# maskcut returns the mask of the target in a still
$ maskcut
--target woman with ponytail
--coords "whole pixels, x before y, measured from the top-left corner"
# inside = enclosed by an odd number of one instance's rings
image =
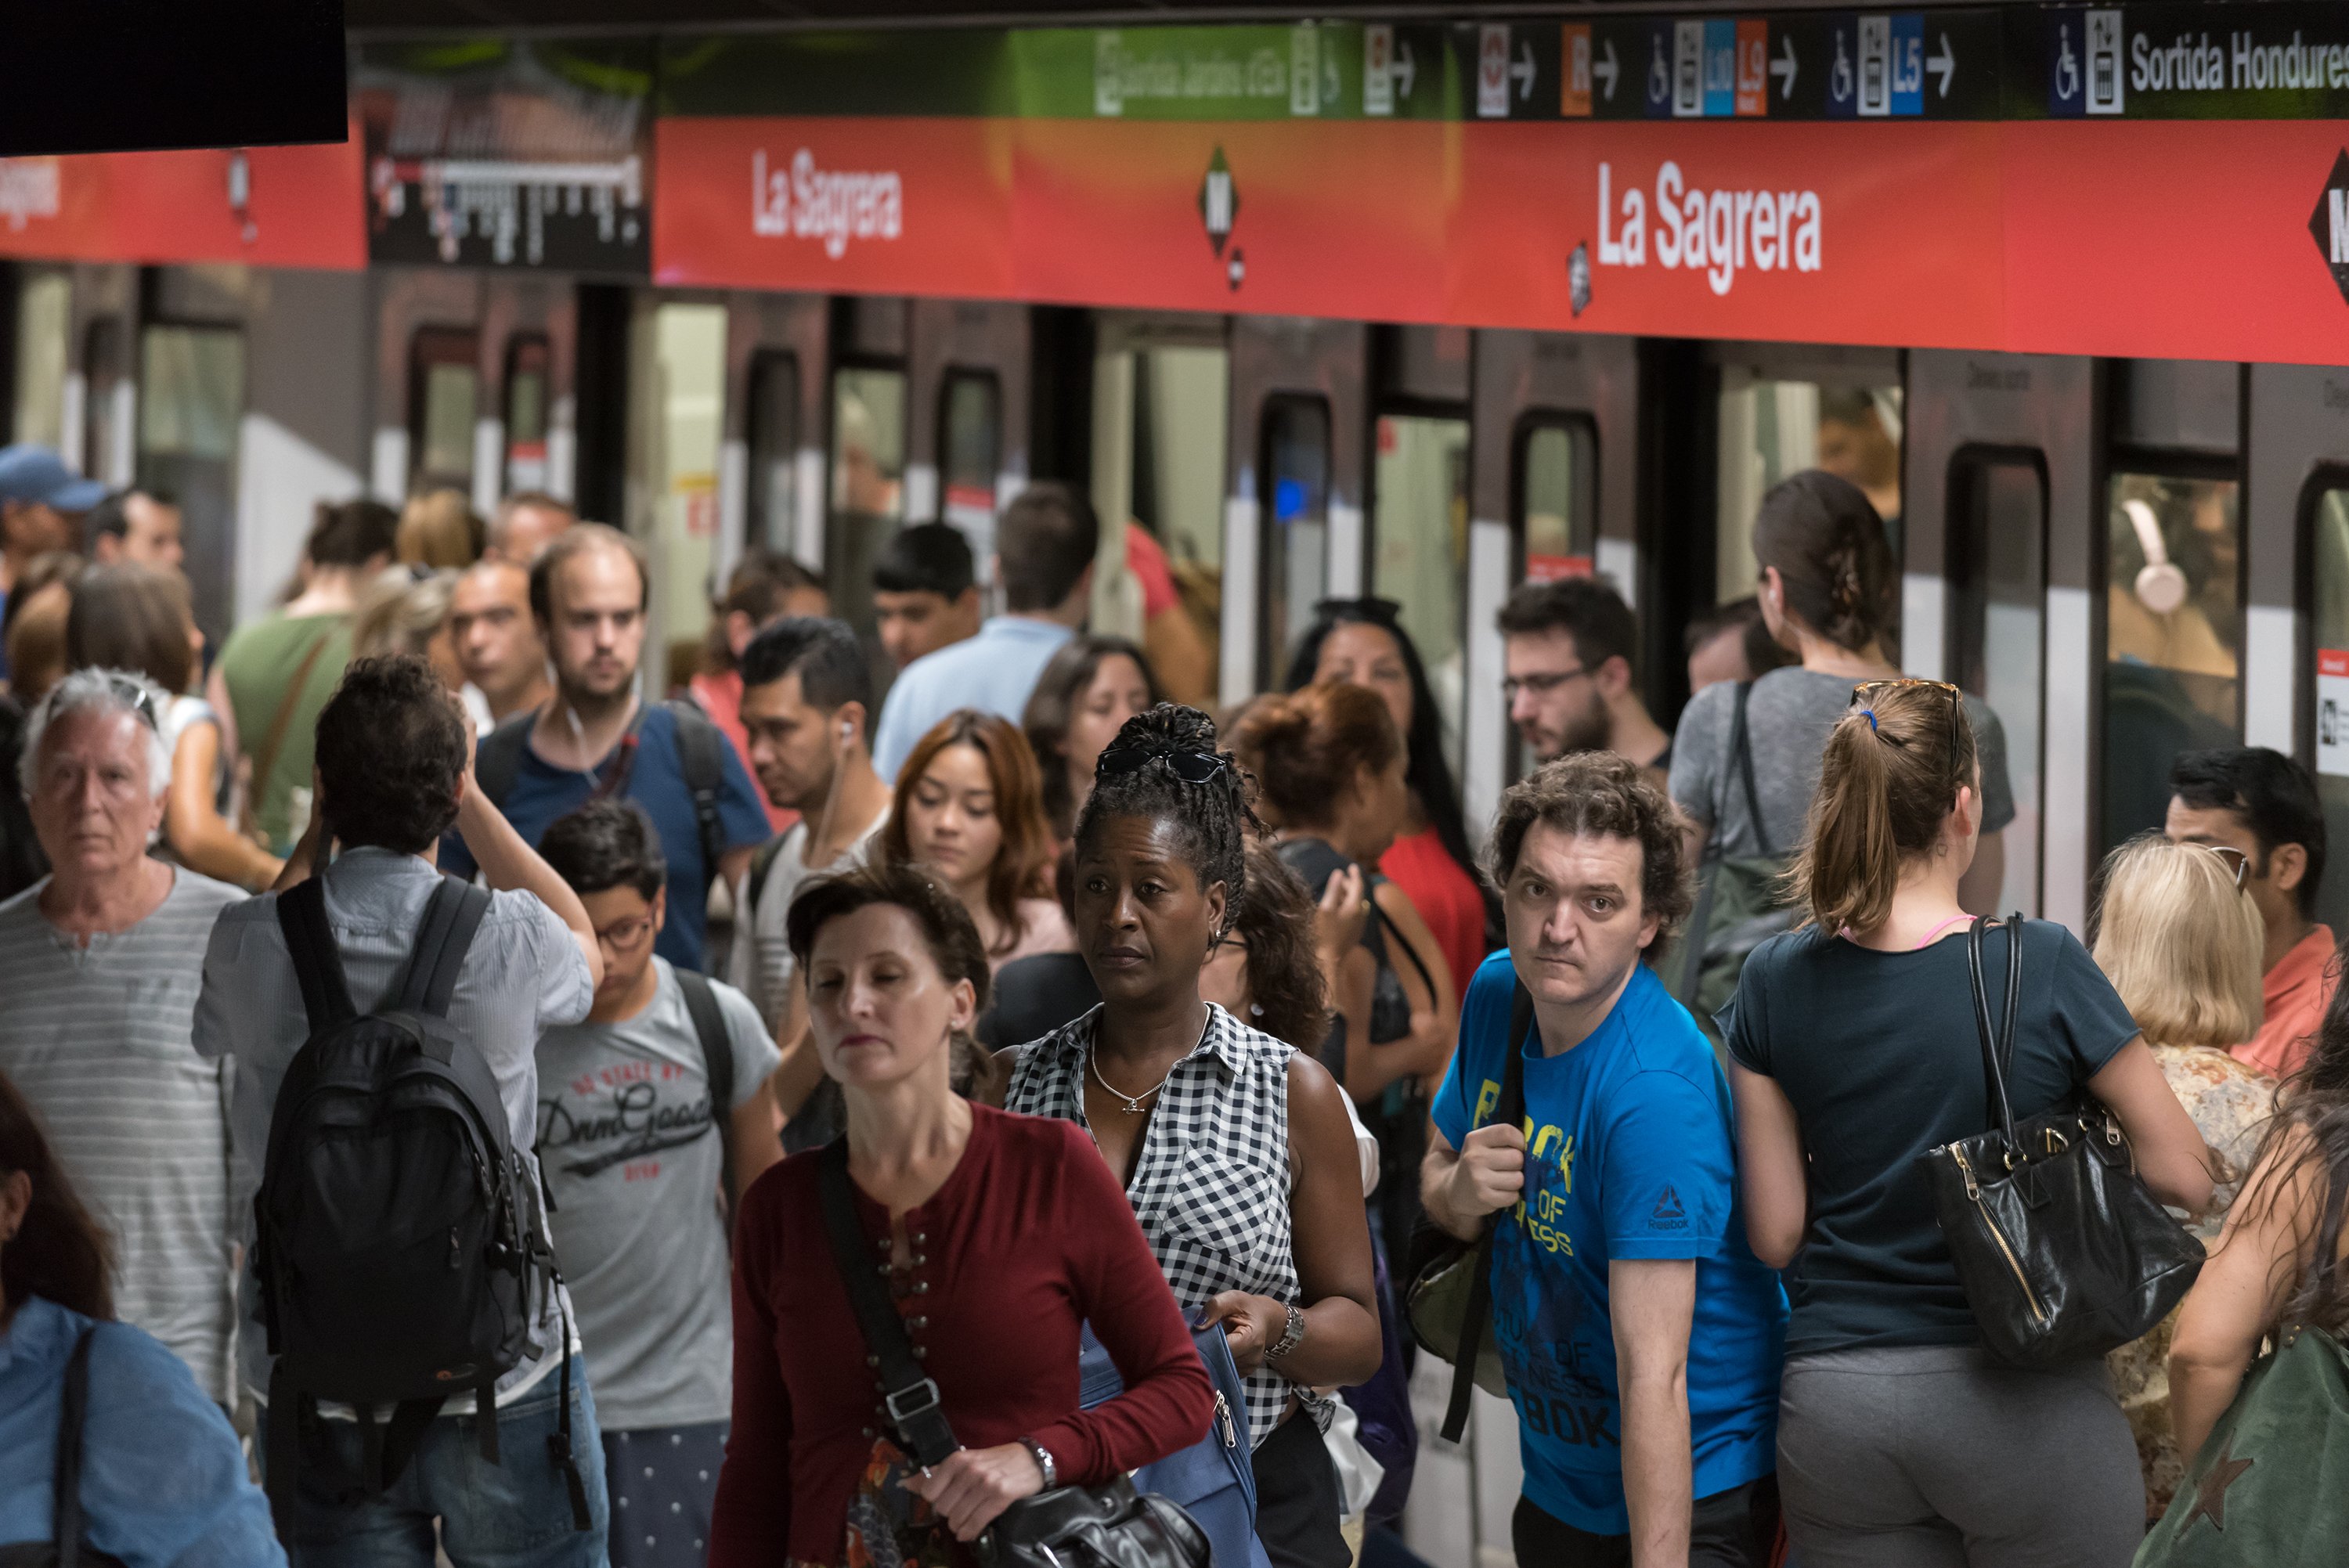
[[[2130,1429],[2097,1357],[2050,1372],[2017,1370],[1989,1358],[1937,1221],[1923,1154],[1992,1123],[1971,997],[1961,884],[1976,852],[1984,807],[1974,727],[1954,688],[1934,681],[1863,683],[1826,738],[1819,781],[1786,891],[1805,921],[1755,948],[1718,1021],[1731,1058],[1747,1233],[1757,1256],[1786,1272],[1792,1307],[1777,1433],[1779,1481],[1788,1532],[1806,1568],[1923,1563],[2124,1568],[2144,1532],[2145,1493]],[[2207,1150],[2118,995],[2066,928],[2025,920],[1986,934],[1985,982],[1994,1018],[2003,1010],[2008,942],[2023,944],[2009,1088],[2018,1120],[2051,1109],[2084,1088],[2113,1110],[2133,1145],[2139,1174],[2164,1202],[2199,1212],[2212,1196]]]
[[[1771,636],[1800,660],[1746,683],[1723,682],[1696,693],[1682,712],[1672,748],[1669,794],[1720,855],[1738,859],[1792,856],[1802,846],[1806,811],[1819,778],[1823,746],[1859,682],[1898,677],[1899,570],[1882,521],[1864,492],[1847,480],[1817,469],[1794,474],[1764,494],[1751,529],[1763,618]],[[2004,871],[2001,835],[2016,813],[2007,772],[2003,730],[1987,706],[1969,696],[1966,714],[1978,746],[1981,774],[1975,850],[1960,896],[1963,907],[1980,914],[1994,912]],[[1756,813],[1749,804],[1739,752],[1740,731],[1750,756]]]

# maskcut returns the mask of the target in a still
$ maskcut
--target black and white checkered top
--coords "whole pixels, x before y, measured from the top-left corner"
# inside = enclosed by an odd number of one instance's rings
[[[1301,1295],[1293,1259],[1287,1069],[1293,1047],[1237,1021],[1211,1003],[1200,1047],[1175,1067],[1149,1119],[1128,1193],[1143,1233],[1188,1320],[1195,1321],[1212,1295],[1233,1289],[1294,1304]],[[1005,1101],[1010,1111],[1071,1120],[1084,1127],[1083,1087],[1102,1009],[1097,1006],[1082,1017],[1017,1050]],[[1301,1396],[1318,1424],[1327,1425],[1325,1402],[1268,1368],[1246,1378],[1252,1447],[1273,1431],[1291,1394]]]

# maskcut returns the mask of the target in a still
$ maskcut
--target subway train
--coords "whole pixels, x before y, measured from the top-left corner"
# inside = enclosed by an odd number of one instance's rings
[[[1095,624],[1139,630],[1126,523],[1155,536],[1212,663],[1199,696],[1231,703],[1280,681],[1295,634],[1324,595],[1392,598],[1429,665],[1474,833],[1525,762],[1506,724],[1495,610],[1516,582],[1578,572],[1609,577],[1640,613],[1644,695],[1667,725],[1687,695],[1683,627],[1755,588],[1748,523],[1770,484],[1813,464],[1845,472],[1877,501],[1903,565],[1901,663],[1982,695],[2003,719],[2017,802],[2002,903],[2085,929],[2102,854],[2160,819],[2169,757],[2198,744],[2266,743],[2313,766],[2332,820],[2349,829],[2349,10],[2323,5],[1971,5],[1882,13],[1599,6],[1493,20],[1229,10],[1182,26],[1105,5],[1079,26],[1006,26],[934,5],[875,27],[752,19],[722,4],[604,6],[617,21],[567,34],[527,5],[467,34],[403,0],[352,0],[349,140],[340,145],[0,160],[0,432],[56,446],[92,476],[164,489],[182,502],[200,617],[215,634],[282,593],[316,500],[457,486],[485,512],[510,492],[551,490],[643,539],[655,562],[653,678],[686,678],[728,567],[748,548],[783,550],[825,574],[842,614],[869,624],[868,562],[895,527],[936,519],[965,529],[984,562],[997,508],[1034,478],[1082,485],[1104,518]],[[1407,1533],[1446,1568],[1505,1551],[1515,1451],[1498,1405],[1481,1410],[1477,1462],[1430,1440]],[[2349,869],[2335,863],[2320,894],[2324,918],[2349,919]]]

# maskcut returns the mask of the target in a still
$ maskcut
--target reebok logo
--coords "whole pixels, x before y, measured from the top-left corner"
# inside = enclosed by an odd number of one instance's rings
[[[1687,1228],[1688,1222],[1683,1206],[1673,1187],[1667,1183],[1651,1212],[1649,1223],[1650,1229],[1659,1231],[1676,1231]]]

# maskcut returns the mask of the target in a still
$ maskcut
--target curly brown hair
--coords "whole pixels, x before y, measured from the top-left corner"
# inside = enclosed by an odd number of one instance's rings
[[[1246,893],[1226,939],[1245,944],[1251,1016],[1241,1021],[1309,1055],[1317,1055],[1330,1024],[1326,984],[1315,948],[1316,902],[1299,876],[1268,842],[1252,838],[1244,848]]]
[[[1650,951],[1659,954],[1690,914],[1694,901],[1678,818],[1669,799],[1644,778],[1638,765],[1612,751],[1574,753],[1546,765],[1512,787],[1504,797],[1489,844],[1488,867],[1495,882],[1506,892],[1526,834],[1537,822],[1567,833],[1610,836],[1632,840],[1641,848],[1641,912],[1658,919],[1658,933]]]

